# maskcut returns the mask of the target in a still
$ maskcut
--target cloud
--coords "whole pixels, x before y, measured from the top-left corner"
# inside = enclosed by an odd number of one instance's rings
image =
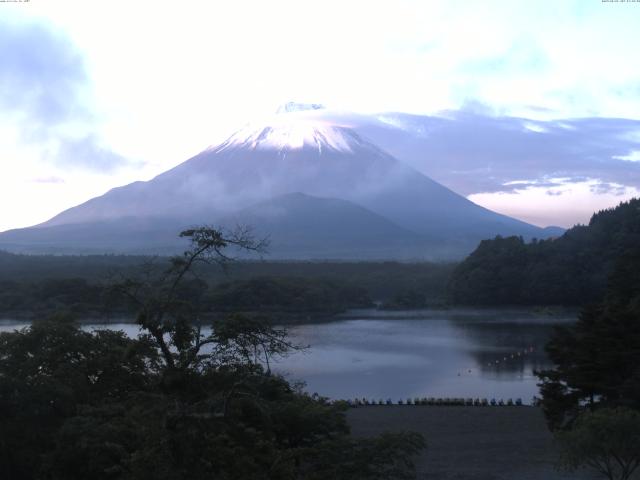
[[[55,158],[60,162],[71,165],[81,165],[86,168],[99,171],[108,171],[128,163],[123,157],[115,153],[109,149],[100,145],[99,140],[93,133],[78,139],[68,139],[60,144],[59,148],[55,153]]]
[[[632,162],[640,162],[640,150],[635,150],[626,155],[616,156],[613,157],[614,159]]]
[[[0,19],[0,123],[19,129],[19,141],[29,147],[41,148],[43,157],[60,166],[85,168],[91,170],[110,171],[126,163],[124,158],[101,146],[97,135],[98,121],[90,105],[90,82],[83,58],[70,39],[47,24],[37,21],[24,22],[7,16]]]
[[[51,175],[52,176],[38,177],[30,179],[30,182],[36,183],[47,184],[61,184],[66,183],[64,179],[60,177]]]
[[[522,75],[537,75],[550,68],[549,59],[544,50],[530,36],[517,36],[507,48],[498,55],[493,55],[477,58],[473,58],[459,65],[456,71],[457,75],[469,76],[468,80],[477,81],[478,76],[492,78],[517,74]]]
[[[570,227],[578,223],[587,224],[594,212],[617,205],[621,202],[640,195],[640,189],[614,184],[609,184],[595,180],[572,181],[568,179],[554,179],[561,186],[552,189],[531,184],[523,188],[508,192],[481,193],[470,195],[469,199],[485,207],[541,226],[554,225]],[[560,200],[556,196],[560,191],[562,196]]]
[[[516,117],[481,114],[474,107],[473,111],[450,111],[438,116],[420,116],[401,114],[385,114],[386,123],[379,125],[365,125],[359,129],[367,136],[376,139],[380,145],[398,158],[457,192],[465,195],[496,192],[511,192],[529,186],[553,188],[558,186],[558,178],[564,182],[583,182],[591,178],[600,182],[612,191],[619,185],[640,188],[640,161],[634,161],[640,148],[640,120],[612,118],[585,118],[542,121]]]
[[[0,20],[0,93],[0,101],[4,109],[8,109],[19,112],[38,124],[55,124],[64,121],[77,112],[80,103],[78,97],[79,92],[88,81],[81,57],[67,38],[39,23],[22,24],[9,22],[5,20]]]
[[[602,182],[590,186],[590,192],[598,195],[602,195],[611,194],[617,196],[622,196],[627,193],[627,189],[624,185]]]

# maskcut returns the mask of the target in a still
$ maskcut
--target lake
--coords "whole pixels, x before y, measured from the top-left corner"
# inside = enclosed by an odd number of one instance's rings
[[[575,322],[575,315],[569,313],[560,315],[539,315],[517,310],[460,310],[385,311],[367,310],[350,312],[331,322],[291,326],[289,331],[294,343],[310,347],[278,361],[273,367],[289,379],[306,381],[306,390],[335,399],[360,398],[394,400],[421,397],[521,398],[524,403],[530,403],[534,395],[538,395],[537,380],[532,371],[550,366],[543,349],[555,325]],[[139,331],[135,325],[123,323],[107,326],[134,335]],[[0,331],[14,330],[25,323],[0,321]],[[84,328],[104,328],[104,325],[94,324]]]

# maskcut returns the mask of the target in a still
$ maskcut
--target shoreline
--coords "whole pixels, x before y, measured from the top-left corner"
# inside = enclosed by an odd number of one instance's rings
[[[526,306],[482,307],[457,306],[445,307],[439,306],[419,309],[389,309],[377,308],[351,309],[344,312],[333,313],[313,311],[290,312],[286,311],[266,312],[278,317],[276,323],[287,326],[338,322],[348,320],[405,320],[409,319],[424,320],[440,319],[444,316],[464,318],[481,320],[484,315],[503,314],[509,316],[524,316],[531,319],[542,319],[562,322],[567,321],[574,321],[580,309],[568,307],[530,307]],[[135,317],[104,317],[94,311],[86,315],[78,322],[82,325],[99,324],[109,325],[114,324],[135,324]],[[52,313],[21,311],[0,316],[0,325],[13,323],[28,324],[40,316],[45,317]],[[219,317],[234,313],[253,315],[261,313],[256,311],[236,312],[229,311],[205,316],[205,323]]]

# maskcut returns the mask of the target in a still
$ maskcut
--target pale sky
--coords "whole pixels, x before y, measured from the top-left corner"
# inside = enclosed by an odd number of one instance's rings
[[[618,129],[616,120],[608,122],[606,142],[624,139],[619,155],[603,154],[602,145],[583,134],[579,151],[591,163],[587,174],[572,175],[570,165],[534,172],[513,160],[513,174],[500,186],[487,189],[481,178],[460,192],[486,207],[541,225],[586,222],[592,210],[611,206],[640,192],[640,2],[616,3],[598,0],[410,1],[142,1],[33,0],[23,3],[0,3],[0,230],[32,225],[118,185],[150,178],[220,140],[253,117],[270,112],[289,100],[316,102],[354,112],[401,112],[435,116],[444,111],[482,111],[485,116],[531,118],[533,129],[550,122],[586,118],[635,120]]]

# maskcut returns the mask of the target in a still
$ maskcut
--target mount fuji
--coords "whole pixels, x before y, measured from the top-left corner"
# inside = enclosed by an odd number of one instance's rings
[[[0,248],[16,251],[70,253],[108,252],[145,253],[170,253],[183,247],[176,233],[189,226],[207,224],[230,227],[237,223],[251,225],[258,235],[271,236],[270,257],[298,259],[448,259],[460,257],[471,251],[480,240],[500,234],[542,238],[557,233],[490,211],[471,202],[390,155],[352,128],[346,115],[332,117],[318,105],[287,104],[266,121],[246,125],[221,144],[208,148],[194,157],[146,182],[137,182],[117,188],[61,213],[37,226],[0,233]]]

